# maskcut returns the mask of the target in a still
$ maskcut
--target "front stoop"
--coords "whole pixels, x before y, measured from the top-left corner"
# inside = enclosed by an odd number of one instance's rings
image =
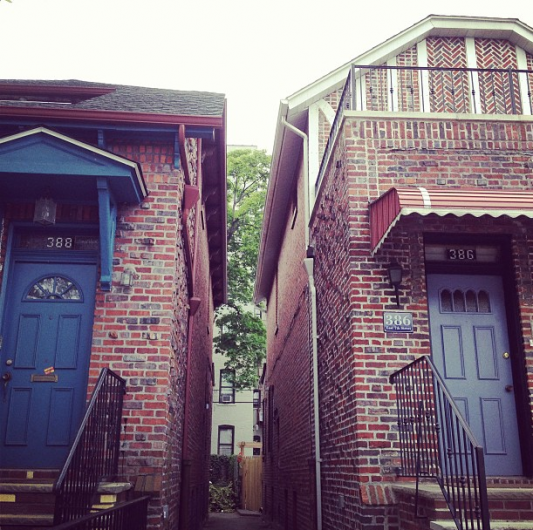
[[[55,504],[54,483],[58,474],[57,470],[0,470],[0,530],[39,530],[53,525]],[[104,510],[129,499],[130,483],[114,482],[105,482],[100,485],[92,508],[93,512]]]
[[[400,530],[442,530],[455,529],[449,510],[438,485],[427,483],[419,484],[419,494],[418,509],[420,517],[414,517],[415,495],[416,488],[414,483],[396,483],[393,488],[398,503]],[[491,516],[491,530],[533,530],[533,489],[529,484],[522,487],[489,487],[488,491],[490,518]]]
[[[55,498],[53,491],[53,485],[58,473],[57,470],[7,470],[0,470],[0,530],[10,530],[23,528],[27,530],[36,529],[53,525]]]

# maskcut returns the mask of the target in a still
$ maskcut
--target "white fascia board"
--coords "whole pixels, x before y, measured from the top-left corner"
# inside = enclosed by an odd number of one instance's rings
[[[286,132],[286,128],[281,121],[287,116],[288,104],[286,100],[281,100],[279,106],[276,124],[275,136],[271,160],[270,173],[267,188],[261,233],[257,264],[253,299],[255,303],[260,303],[266,296],[264,284],[265,280],[265,275],[268,276],[272,273],[265,257],[265,253],[269,250],[269,241],[271,234],[270,228],[273,216],[273,211],[277,184],[279,177],[279,167],[281,159],[281,150],[283,145]]]

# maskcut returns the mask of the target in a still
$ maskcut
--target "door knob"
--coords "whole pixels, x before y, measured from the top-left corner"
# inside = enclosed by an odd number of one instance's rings
[[[11,359],[7,359],[5,363],[7,366],[11,366],[13,364],[13,360]]]
[[[503,354],[503,358],[505,359],[509,359],[510,355],[508,352],[504,352]]]
[[[6,383],[10,381],[12,377],[12,374],[9,372],[5,372],[2,376],[2,380]]]
[[[506,385],[505,387],[505,391],[509,393],[513,391],[513,385]]]

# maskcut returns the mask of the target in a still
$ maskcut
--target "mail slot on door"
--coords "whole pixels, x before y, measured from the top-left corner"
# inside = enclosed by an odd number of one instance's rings
[[[32,374],[31,377],[31,382],[37,382],[42,383],[46,382],[57,383],[58,381],[58,376],[55,374],[44,374],[46,375],[40,374]]]

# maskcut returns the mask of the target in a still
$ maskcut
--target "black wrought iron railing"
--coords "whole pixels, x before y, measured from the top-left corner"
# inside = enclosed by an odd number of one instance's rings
[[[125,381],[109,369],[104,367],[99,377],[84,417],[62,470],[54,485],[56,496],[54,523],[56,525],[82,517],[89,513],[98,485],[103,479],[113,478],[117,475],[120,450],[120,433],[122,416],[123,396],[125,392]]]
[[[133,500],[122,503],[108,509],[95,513],[52,527],[50,530],[146,530],[147,526],[147,513],[150,496],[144,496]]]
[[[318,188],[329,160],[345,110],[360,111],[438,113],[509,115],[526,114],[533,115],[533,70],[505,69],[440,68],[407,66],[378,66],[352,64],[342,94],[338,103],[337,111],[325,150],[316,184]]]
[[[390,379],[396,390],[401,461],[401,475],[416,477],[416,491],[415,512],[418,516],[418,497],[420,478],[434,478],[440,486],[458,530],[490,530],[490,522],[483,450],[456,405],[443,380],[429,357],[423,356],[393,374]]]

